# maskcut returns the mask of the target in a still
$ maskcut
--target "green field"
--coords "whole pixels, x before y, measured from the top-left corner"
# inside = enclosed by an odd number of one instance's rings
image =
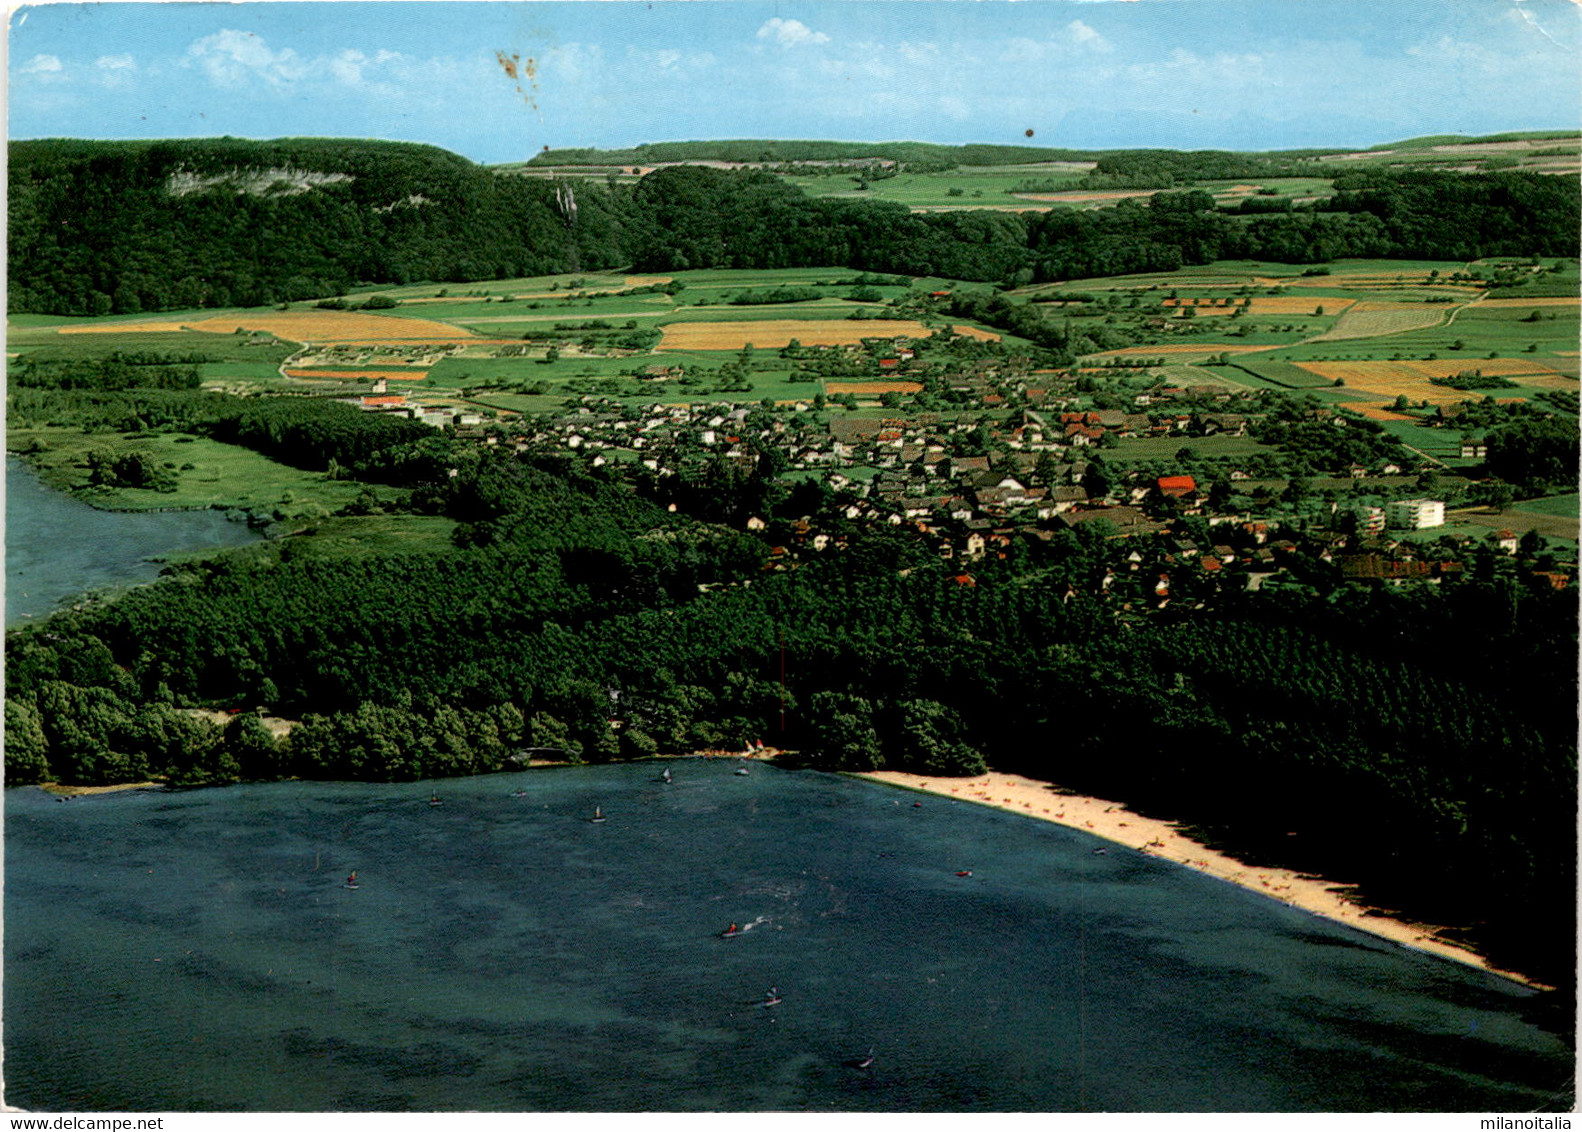
[[[35,444],[43,447],[28,458],[51,487],[72,492],[101,508],[135,510],[174,508],[231,508],[281,514],[289,518],[323,516],[350,503],[364,491],[366,486],[349,480],[328,480],[323,474],[291,468],[245,448],[179,433],[87,434],[57,427],[9,430],[6,443],[11,450],[25,450]],[[145,451],[178,477],[175,492],[90,486],[85,462],[88,452],[103,449],[119,452]]]
[[[1525,500],[1516,505],[1516,509],[1525,512],[1549,515],[1577,520],[1579,513],[1579,497],[1576,492],[1539,499]]]
[[[1102,454],[1106,462],[1119,463],[1155,460],[1173,460],[1180,449],[1189,448],[1197,459],[1236,458],[1275,451],[1249,436],[1214,435],[1205,437],[1149,437],[1121,439],[1114,448],[1103,450]]]

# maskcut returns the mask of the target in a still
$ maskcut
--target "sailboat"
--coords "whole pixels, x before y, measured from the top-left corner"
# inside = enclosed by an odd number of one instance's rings
[[[357,890],[360,886],[357,881],[357,873],[354,869],[348,877],[343,887],[349,890]]]
[[[605,816],[602,812],[602,807],[596,806],[593,816],[587,820],[593,823],[601,823],[607,820]]]

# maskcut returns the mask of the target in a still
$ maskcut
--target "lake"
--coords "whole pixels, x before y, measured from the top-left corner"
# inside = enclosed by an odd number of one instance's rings
[[[9,1103],[46,1110],[935,1111],[1523,1111],[1570,1108],[1573,1061],[1567,1042],[1535,1020],[1536,992],[1487,973],[1394,945],[1174,865],[1045,822],[833,775],[697,758],[673,761],[670,785],[654,763],[544,770],[413,785],[289,782],[187,792],[121,792],[61,802],[34,788],[6,791],[5,1076]]]
[[[222,512],[210,510],[173,512],[112,512],[98,510],[42,483],[21,459],[7,456],[5,481],[6,555],[5,625],[9,628],[42,619],[64,601],[95,589],[152,581],[163,567],[151,558],[174,553],[242,545],[260,537],[243,523],[227,520]]]

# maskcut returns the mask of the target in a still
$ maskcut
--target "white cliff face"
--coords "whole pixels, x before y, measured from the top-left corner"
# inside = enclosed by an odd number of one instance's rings
[[[217,188],[230,188],[240,195],[298,195],[324,185],[349,182],[355,178],[345,173],[323,173],[288,168],[236,169],[215,175],[203,176],[191,171],[179,170],[171,174],[167,182],[167,192],[178,197]]]

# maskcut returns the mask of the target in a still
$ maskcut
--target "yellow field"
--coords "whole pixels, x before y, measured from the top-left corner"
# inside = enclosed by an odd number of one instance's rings
[[[915,393],[920,392],[923,388],[922,383],[909,381],[825,381],[826,391],[831,394],[858,394]]]
[[[306,342],[395,341],[467,341],[473,336],[448,323],[345,311],[313,310],[269,313],[242,313],[214,317],[186,323],[156,322],[121,322],[59,328],[59,333],[146,333],[188,330],[227,334],[239,329],[268,332],[288,341]]]
[[[1295,363],[1301,368],[1329,380],[1343,380],[1348,394],[1355,393],[1360,401],[1392,400],[1398,396],[1406,396],[1409,400],[1444,405],[1482,396],[1488,391],[1466,391],[1430,383],[1430,378],[1449,377],[1464,371],[1480,370],[1487,375],[1504,377],[1538,388],[1576,388],[1576,382],[1559,374],[1541,363],[1512,359],[1368,361],[1313,361]],[[1366,413],[1378,419],[1395,419]]]
[[[406,381],[416,381],[426,378],[428,370],[410,369],[395,370],[313,369],[301,369],[289,368],[283,371],[288,378],[304,378],[350,380],[365,379],[380,379]]]
[[[1346,402],[1346,408],[1370,419],[1381,421],[1412,421],[1417,419],[1408,415],[1395,412],[1387,407],[1392,402]]]
[[[672,323],[663,328],[659,351],[689,351],[738,350],[750,343],[758,349],[783,347],[794,339],[804,345],[814,346],[855,345],[865,338],[928,337],[935,331],[913,320],[837,320],[780,320]],[[999,335],[973,327],[957,325],[952,328],[957,334],[997,342]]]
[[[1295,363],[1303,368],[1327,378],[1343,378],[1348,384],[1373,377],[1392,378],[1419,377],[1424,380],[1434,377],[1449,377],[1466,371],[1480,371],[1486,375],[1510,378],[1527,375],[1542,377],[1556,375],[1556,371],[1544,363],[1516,358],[1484,359],[1454,359],[1382,361],[1314,361]]]

